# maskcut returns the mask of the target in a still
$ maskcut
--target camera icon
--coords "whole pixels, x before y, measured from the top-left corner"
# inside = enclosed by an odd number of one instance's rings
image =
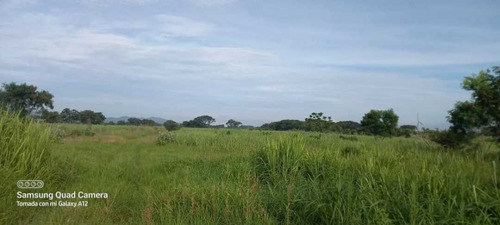
[[[17,187],[21,189],[38,189],[43,188],[44,184],[45,183],[41,180],[19,180],[17,183]]]

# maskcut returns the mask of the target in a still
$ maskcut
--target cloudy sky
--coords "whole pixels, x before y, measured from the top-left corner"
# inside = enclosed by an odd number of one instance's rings
[[[459,87],[463,77],[495,65],[500,65],[500,0],[468,1],[455,0],[445,1],[384,1],[316,1],[206,0],[0,0],[0,82],[27,82],[54,93],[55,109],[59,111],[67,107],[79,110],[90,109],[102,112],[108,117],[127,116],[145,117],[154,116],[181,121],[205,114],[214,116],[219,124],[233,118],[252,125],[283,119],[303,119],[313,112],[323,112],[337,120],[360,120],[368,110],[393,108],[400,117],[400,124],[415,124],[418,112],[425,127],[446,127],[446,114],[456,101],[469,99],[470,94]]]

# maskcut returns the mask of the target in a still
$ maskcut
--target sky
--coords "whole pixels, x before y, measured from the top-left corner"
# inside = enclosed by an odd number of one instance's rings
[[[362,1],[304,0],[270,1],[242,0],[0,0],[0,82],[32,83],[42,90],[47,90],[54,95],[55,110],[66,108],[81,110],[89,109],[103,113],[107,117],[131,116],[140,117],[156,116],[181,122],[202,115],[212,115],[220,125],[231,118],[252,126],[283,119],[303,119],[313,112],[322,112],[336,121],[350,120],[359,122],[365,113],[372,109],[393,109],[400,117],[399,124],[417,124],[417,115],[426,128],[445,128],[447,112],[458,101],[468,100],[471,94],[460,87],[464,77],[500,64],[500,0],[405,1],[395,0]]]

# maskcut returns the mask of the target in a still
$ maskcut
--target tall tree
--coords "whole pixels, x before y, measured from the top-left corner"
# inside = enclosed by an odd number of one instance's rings
[[[130,125],[134,125],[137,126],[141,125],[141,119],[133,117],[132,117],[127,120]]]
[[[22,116],[28,116],[41,110],[47,108],[53,109],[53,95],[47,91],[37,91],[37,87],[33,85],[27,85],[25,82],[19,85],[13,82],[8,84],[5,82],[0,90],[0,103],[11,111],[19,111]]]
[[[340,130],[340,127],[336,126],[331,117],[329,116],[323,116],[323,112],[317,113],[314,112],[310,114],[309,118],[305,118],[305,125],[307,130],[312,131],[324,132],[327,131],[336,131]]]
[[[213,122],[214,124],[215,120],[213,117],[207,115],[203,115],[195,118],[192,120],[183,122],[182,125],[186,127],[209,127]]]
[[[44,122],[49,123],[57,123],[61,121],[59,113],[56,111],[51,111],[44,109],[43,108],[41,114],[41,118]]]
[[[396,115],[392,109],[387,110],[372,110],[364,115],[361,124],[362,128],[368,133],[373,135],[382,136],[391,136],[395,134],[398,122],[399,117]]]
[[[478,74],[474,74],[464,78],[463,87],[465,90],[472,91],[472,96],[471,101],[457,102],[454,109],[449,111],[448,121],[452,124],[450,131],[464,136],[468,135],[475,129],[491,130],[490,134],[498,138],[497,139],[500,143],[500,67],[497,66],[485,71],[481,70]]]
[[[62,110],[60,114],[60,118],[63,123],[77,123],[81,122],[80,120],[80,116],[78,110],[66,108]]]
[[[168,120],[162,125],[164,126],[166,130],[171,131],[179,130],[181,127],[178,123],[172,120]]]
[[[235,128],[239,127],[242,123],[239,121],[233,120],[235,119],[231,119],[227,121],[226,124],[229,128]]]
[[[80,119],[81,123],[92,124],[101,124],[104,122],[105,118],[105,116],[100,112],[95,112],[91,110],[84,110],[79,113],[80,115]]]

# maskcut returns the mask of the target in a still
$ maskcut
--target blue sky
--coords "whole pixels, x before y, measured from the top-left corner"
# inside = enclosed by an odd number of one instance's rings
[[[55,109],[59,111],[66,107],[99,111],[110,117],[127,115],[141,117],[157,116],[178,121],[186,120],[205,114],[214,116],[220,124],[231,118],[253,125],[284,119],[303,119],[313,112],[323,112],[338,121],[347,120],[360,121],[363,115],[371,109],[384,109],[393,108],[400,117],[400,124],[416,124],[417,112],[425,127],[447,127],[446,116],[456,101],[467,100],[471,94],[461,89],[460,83],[464,77],[500,63],[500,1],[295,1],[217,0],[43,0],[0,0],[0,82],[29,82],[54,94]]]

